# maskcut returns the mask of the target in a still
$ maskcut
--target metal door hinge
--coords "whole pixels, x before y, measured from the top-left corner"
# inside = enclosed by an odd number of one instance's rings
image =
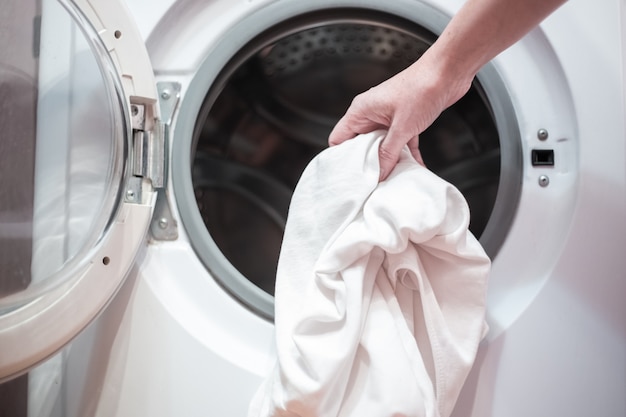
[[[151,130],[146,130],[146,113],[145,105],[141,104],[132,104],[131,109],[133,136],[133,149],[132,174],[137,177],[142,177],[150,180],[155,189],[163,188],[165,184],[165,157],[166,153],[165,144],[165,128],[163,123],[159,119],[155,120]]]

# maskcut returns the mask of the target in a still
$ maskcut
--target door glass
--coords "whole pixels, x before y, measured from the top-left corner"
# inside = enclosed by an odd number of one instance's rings
[[[98,51],[95,34],[76,21],[76,17],[55,0],[4,0],[0,12],[0,299],[0,312],[12,309],[69,279],[87,262],[86,255],[98,242],[111,218],[119,192],[122,174],[119,161],[124,154],[125,123],[120,101],[116,99],[116,88],[105,61],[94,52]]]

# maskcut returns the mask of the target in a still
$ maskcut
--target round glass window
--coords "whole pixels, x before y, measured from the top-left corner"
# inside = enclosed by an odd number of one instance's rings
[[[0,310],[11,310],[71,278],[76,270],[87,260],[85,255],[99,240],[112,216],[121,181],[125,134],[121,106],[110,99],[116,96],[109,73],[93,53],[92,40],[98,35],[85,33],[58,1],[47,0],[40,3],[9,1],[3,16],[11,18],[4,22],[0,42],[0,167],[0,297]]]

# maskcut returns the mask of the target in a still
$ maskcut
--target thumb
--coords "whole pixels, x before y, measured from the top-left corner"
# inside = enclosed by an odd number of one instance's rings
[[[379,155],[380,172],[379,177],[379,181],[384,181],[389,175],[397,163],[402,149],[407,142],[396,136],[392,128],[381,142],[378,153]]]
[[[419,136],[416,136],[409,140],[407,144],[409,149],[409,150],[416,161],[420,164],[424,166],[425,166],[419,147]]]

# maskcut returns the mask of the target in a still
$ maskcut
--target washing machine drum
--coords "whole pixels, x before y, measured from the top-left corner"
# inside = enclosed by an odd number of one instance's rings
[[[348,12],[314,13],[283,22],[258,36],[235,54],[208,92],[197,120],[192,150],[194,190],[198,208],[209,234],[221,253],[248,281],[268,294],[273,294],[277,261],[291,194],[303,170],[310,160],[327,146],[327,138],[334,125],[344,113],[354,96],[381,82],[405,68],[421,56],[437,37],[412,21],[384,14],[352,10]],[[501,173],[501,139],[490,103],[480,82],[476,79],[467,95],[445,112],[420,137],[421,150],[427,167],[457,186],[467,199],[471,210],[471,231],[480,238],[489,222],[498,195]],[[209,268],[217,261],[215,255],[199,253]],[[228,287],[229,277],[215,277]],[[516,201],[511,201],[506,210],[513,211]]]

